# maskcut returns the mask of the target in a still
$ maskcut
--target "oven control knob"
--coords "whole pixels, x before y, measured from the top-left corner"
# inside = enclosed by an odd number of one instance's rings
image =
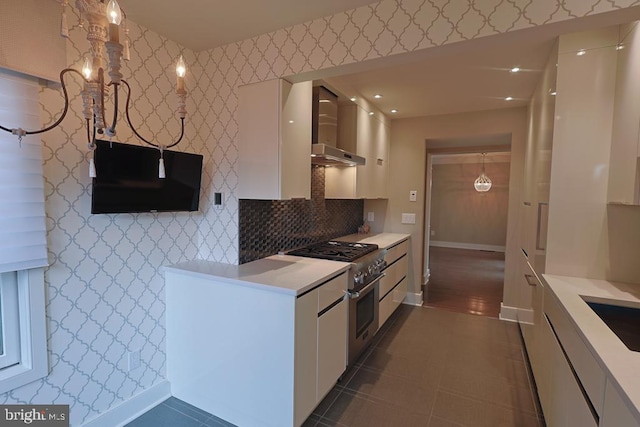
[[[375,270],[373,265],[369,265],[367,268],[367,273],[369,276],[373,275],[373,274]]]
[[[354,276],[354,282],[357,284],[363,284],[364,282],[364,274],[361,272],[357,272]]]

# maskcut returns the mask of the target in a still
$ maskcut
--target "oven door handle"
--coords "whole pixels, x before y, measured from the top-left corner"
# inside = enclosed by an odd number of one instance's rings
[[[362,293],[367,293],[364,291],[366,291],[376,284],[382,277],[386,276],[386,273],[382,273],[366,286],[363,288],[357,291],[347,291],[348,295],[350,299],[355,299],[359,298]]]

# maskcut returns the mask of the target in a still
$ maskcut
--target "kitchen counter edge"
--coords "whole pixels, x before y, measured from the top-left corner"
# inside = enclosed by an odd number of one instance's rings
[[[382,249],[387,249],[409,239],[411,235],[403,233],[372,233],[370,234],[353,234],[337,238],[334,240],[370,244],[375,244]]]
[[[203,260],[193,260],[163,267],[163,272],[214,280],[237,285],[296,296],[298,296],[349,269],[349,263],[284,255],[276,255],[239,265],[221,263]]]

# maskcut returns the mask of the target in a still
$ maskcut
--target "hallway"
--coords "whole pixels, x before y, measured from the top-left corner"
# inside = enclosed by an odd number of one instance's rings
[[[504,253],[474,250],[449,248],[430,246],[429,251],[430,281],[424,288],[424,306],[464,313],[498,318],[503,295],[504,269]]]

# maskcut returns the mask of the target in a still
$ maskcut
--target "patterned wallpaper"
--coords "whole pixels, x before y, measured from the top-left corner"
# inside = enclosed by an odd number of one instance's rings
[[[48,339],[51,374],[46,378],[0,396],[0,403],[24,402],[63,403],[71,404],[71,424],[80,425],[157,383],[165,378],[164,282],[159,266],[198,257],[229,263],[238,262],[238,201],[233,194],[236,187],[237,85],[383,57],[637,5],[638,0],[385,0],[376,3],[196,54],[130,22],[133,59],[122,70],[134,90],[134,119],[144,133],[165,142],[178,132],[174,124],[173,61],[182,52],[189,67],[186,83],[189,93],[187,139],[178,149],[205,154],[205,165],[200,213],[90,215],[90,181],[87,175],[87,154],[81,123],[79,84],[69,84],[74,104],[63,126],[43,137],[43,150],[50,266],[46,273]],[[67,44],[69,65],[80,68],[80,58],[88,49],[84,34],[70,14],[71,38]],[[41,100],[43,122],[50,122],[60,109],[61,94],[56,89],[43,88]],[[127,372],[127,351],[141,349],[142,368]],[[225,204],[220,211],[211,207],[212,192],[223,192]],[[123,125],[117,140],[136,143]]]

